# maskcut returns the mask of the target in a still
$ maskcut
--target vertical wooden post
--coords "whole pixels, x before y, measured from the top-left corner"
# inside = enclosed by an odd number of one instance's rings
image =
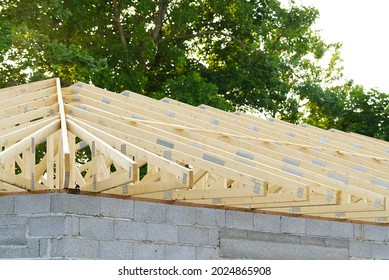
[[[70,164],[70,168],[69,187],[74,187],[75,185],[75,166],[76,158],[75,160],[76,154],[76,150],[75,146],[76,140],[76,136],[72,133],[68,132],[69,134],[69,140],[70,158],[69,162]]]
[[[64,187],[63,183],[64,181],[64,155],[62,147],[63,147],[62,144],[61,134],[59,134],[58,137],[58,151],[56,163],[56,179],[57,184],[56,185],[59,190],[62,190]]]
[[[31,189],[32,191],[35,190],[35,158],[36,160],[35,151],[35,138],[32,137],[31,140],[31,146],[29,150],[30,154],[30,163],[29,161],[30,169],[29,167],[31,174]]]
[[[91,150],[91,158],[92,178],[93,190],[96,190],[97,179],[98,169],[98,160],[97,156],[96,145],[95,141],[92,141]]]
[[[47,145],[46,146],[46,167],[47,185],[48,189],[53,189],[54,187],[54,135],[52,134],[47,137],[46,140]]]
[[[29,180],[31,180],[31,164],[30,166],[31,158],[31,154],[29,148],[22,153],[22,166],[20,166],[22,174],[20,175],[23,177]],[[30,184],[30,186],[26,186],[27,189],[29,190],[31,186]]]

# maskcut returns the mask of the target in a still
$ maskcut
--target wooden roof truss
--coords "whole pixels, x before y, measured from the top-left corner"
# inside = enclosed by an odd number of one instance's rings
[[[59,78],[0,90],[0,194],[6,194],[18,192],[51,191],[67,189],[79,189],[86,192],[232,207],[347,220],[389,224],[389,146],[387,142],[355,134],[332,130],[327,131],[307,125],[296,126],[276,119],[265,120],[239,112],[229,113],[204,105],[195,107],[167,98],[156,100],[128,91],[118,94],[83,83],[77,83],[68,88],[61,88]]]

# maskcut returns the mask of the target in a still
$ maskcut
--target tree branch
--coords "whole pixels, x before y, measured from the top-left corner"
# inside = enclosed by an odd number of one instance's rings
[[[162,28],[163,24],[163,21],[167,11],[168,4],[168,0],[161,0],[159,1],[158,10],[158,14],[155,26],[153,33],[153,38],[154,42],[160,41]]]
[[[120,41],[124,49],[125,55],[125,69],[128,71],[126,72],[130,72],[129,62],[129,58],[127,42],[124,34],[123,29],[120,18],[121,14],[121,12],[119,0],[112,0],[113,5],[113,9],[114,15],[113,19],[116,25],[117,30],[118,30]]]
[[[114,20],[117,29],[119,34],[120,40],[122,44],[126,49],[127,47],[127,43],[124,34],[122,26],[120,19],[121,12],[120,9],[118,0],[113,0]]]

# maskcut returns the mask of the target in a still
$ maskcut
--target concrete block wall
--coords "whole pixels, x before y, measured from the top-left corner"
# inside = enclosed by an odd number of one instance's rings
[[[389,227],[346,223],[237,211],[175,205],[132,200],[69,194],[42,194],[38,195],[24,195],[0,197],[0,258],[55,259],[389,259]]]

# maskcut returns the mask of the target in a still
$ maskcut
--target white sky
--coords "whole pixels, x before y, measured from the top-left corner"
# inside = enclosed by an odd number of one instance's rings
[[[315,26],[316,29],[322,30],[321,34],[326,42],[342,42],[343,44],[341,55],[343,59],[344,71],[346,78],[354,79],[355,83],[363,85],[366,88],[374,88],[389,93],[389,27],[389,0],[296,0],[297,4],[301,3],[306,6],[314,5],[320,12],[320,17]],[[281,2],[289,2],[286,0],[281,0]]]

